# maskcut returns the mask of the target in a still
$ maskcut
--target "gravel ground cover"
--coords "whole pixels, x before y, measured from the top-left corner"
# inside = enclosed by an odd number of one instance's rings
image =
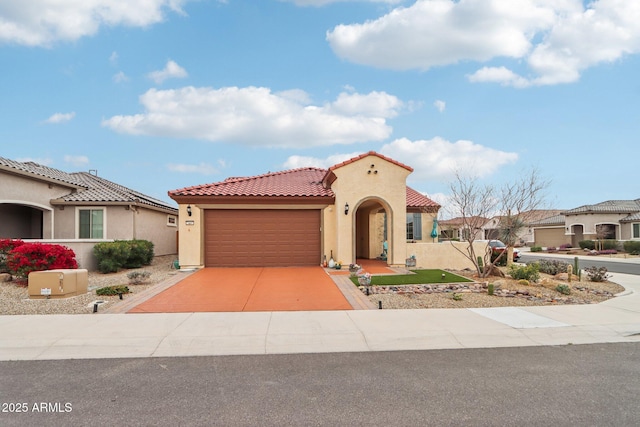
[[[539,283],[524,286],[508,278],[490,277],[479,282],[479,289],[473,290],[461,288],[439,289],[428,293],[423,291],[402,287],[398,290],[370,295],[369,298],[376,307],[381,300],[384,309],[458,308],[514,306],[529,306],[559,304],[581,304],[601,302],[624,290],[622,286],[609,282],[598,283],[586,281],[578,282],[574,280],[571,284],[571,295],[567,296],[554,290],[557,284],[568,282],[559,278],[542,274],[542,278]],[[110,308],[122,302],[118,296],[98,296],[95,292],[98,288],[115,285],[127,285],[133,294],[138,294],[179,273],[172,266],[175,255],[155,257],[152,264],[137,270],[150,272],[151,276],[146,283],[138,285],[129,284],[128,273],[135,270],[126,270],[111,274],[89,273],[89,292],[85,295],[61,299],[29,299],[27,287],[11,282],[0,283],[0,315],[51,314],[85,314],[93,312],[93,303],[97,300],[106,301],[105,308]],[[495,283],[497,295],[489,296],[486,291],[486,283]],[[475,280],[471,271],[453,272]],[[462,296],[457,300],[452,297],[454,293]]]
[[[453,308],[474,308],[520,306],[529,306],[575,304],[587,304],[598,303],[614,297],[618,293],[624,291],[624,287],[612,282],[591,282],[585,279],[581,281],[573,280],[570,284],[566,279],[566,274],[554,276],[540,274],[541,278],[538,282],[524,285],[508,277],[490,277],[477,282],[473,285],[466,284],[449,285],[427,290],[421,289],[415,290],[410,286],[398,286],[393,289],[383,289],[379,291],[371,286],[369,298],[377,307],[381,300],[383,308],[390,309]],[[569,286],[571,290],[570,295],[564,295],[554,289],[561,283]],[[476,280],[472,271],[458,271],[454,273]],[[487,283],[493,283],[495,288],[494,296],[487,294]]]
[[[92,313],[94,301],[100,300],[105,302],[105,308],[120,303],[119,296],[102,296],[96,295],[96,289],[107,286],[122,285],[127,285],[133,294],[138,294],[178,273],[172,267],[173,260],[177,257],[173,255],[155,257],[151,264],[140,269],[124,270],[117,273],[103,274],[96,272],[89,272],[89,293],[80,296],[57,299],[29,299],[27,286],[9,282],[0,283],[0,315],[62,314],[83,314]],[[129,284],[127,274],[132,271],[147,271],[151,273],[150,277],[145,283],[136,285]]]

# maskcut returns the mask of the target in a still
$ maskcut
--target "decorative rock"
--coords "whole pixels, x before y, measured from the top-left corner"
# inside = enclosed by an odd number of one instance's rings
[[[0,282],[8,282],[12,280],[12,276],[8,273],[0,273]]]

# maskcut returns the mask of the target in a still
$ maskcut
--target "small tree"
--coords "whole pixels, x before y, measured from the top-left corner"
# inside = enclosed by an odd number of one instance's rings
[[[462,219],[463,227],[471,231],[460,239],[468,243],[466,251],[455,248],[472,262],[476,269],[479,277],[486,277],[496,270],[496,266],[504,257],[508,257],[507,264],[511,264],[513,259],[513,249],[518,235],[529,220],[530,213],[541,208],[544,202],[545,190],[549,185],[548,181],[541,180],[536,170],[532,170],[529,174],[517,180],[508,181],[500,187],[492,185],[481,185],[476,177],[465,176],[456,171],[455,179],[450,185],[452,208],[452,212]],[[487,218],[497,214],[503,214],[499,224],[500,236],[508,249],[496,257],[491,258],[492,250],[487,244],[483,255],[476,254],[474,244],[476,237],[475,230],[481,230]]]

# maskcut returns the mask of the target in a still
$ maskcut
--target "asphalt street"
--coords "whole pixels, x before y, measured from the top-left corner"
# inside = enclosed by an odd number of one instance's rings
[[[598,425],[637,426],[640,422],[640,343],[605,344],[485,349],[244,356],[33,361],[0,362],[0,384],[2,407],[1,426],[152,425],[236,426],[329,425],[402,425],[545,426]],[[26,411],[16,413],[18,406]]]

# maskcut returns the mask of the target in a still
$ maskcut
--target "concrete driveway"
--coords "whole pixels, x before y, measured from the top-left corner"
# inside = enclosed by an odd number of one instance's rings
[[[270,268],[207,268],[197,271],[166,290],[129,310],[129,313],[221,312],[268,311],[352,310],[352,307],[333,281],[321,267],[274,267]]]

